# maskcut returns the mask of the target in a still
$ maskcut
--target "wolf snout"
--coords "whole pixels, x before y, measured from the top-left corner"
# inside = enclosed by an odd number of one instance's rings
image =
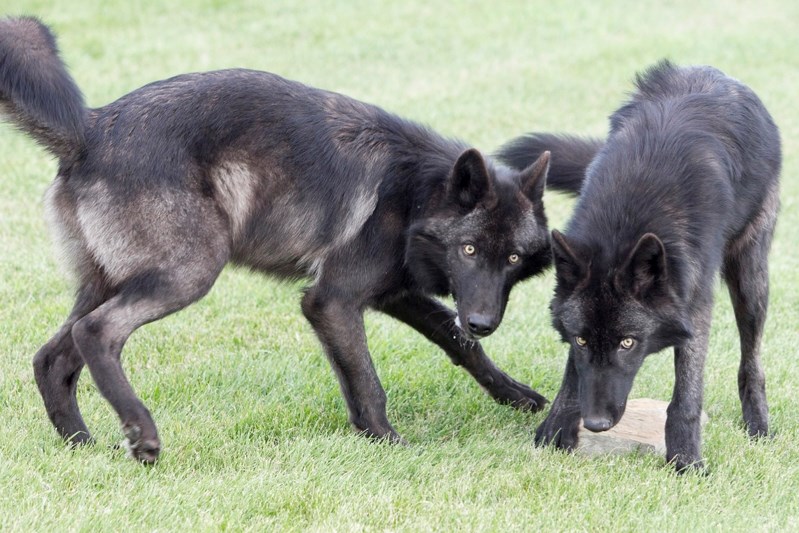
[[[468,315],[466,322],[467,332],[472,336],[477,338],[489,335],[496,329],[497,325],[496,320],[487,315],[478,313]]]
[[[609,418],[599,416],[590,417],[584,418],[583,423],[584,427],[589,430],[593,432],[601,432],[606,431],[612,428],[614,424],[612,420]]]

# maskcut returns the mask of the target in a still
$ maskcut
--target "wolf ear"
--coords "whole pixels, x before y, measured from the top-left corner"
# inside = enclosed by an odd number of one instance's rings
[[[663,288],[668,278],[668,273],[665,248],[661,240],[654,233],[647,233],[641,237],[624,262],[622,267],[617,273],[615,279],[617,285],[629,291],[636,297],[643,297],[655,290]]]
[[[478,150],[471,148],[462,153],[453,166],[448,186],[448,194],[450,199],[462,207],[472,210],[481,200],[492,198],[494,194],[492,183],[485,161]]]
[[[543,195],[550,162],[550,151],[545,151],[535,161],[522,171],[520,180],[522,192],[532,201],[540,201]]]
[[[564,235],[557,230],[552,230],[552,243],[553,259],[558,282],[568,289],[574,288],[587,277],[588,271],[588,264],[575,253],[571,244],[569,244]]]
[[[693,338],[693,331],[689,324],[685,321],[676,318],[675,320],[662,326],[661,334],[666,338],[669,339],[670,344],[677,346],[681,346]]]

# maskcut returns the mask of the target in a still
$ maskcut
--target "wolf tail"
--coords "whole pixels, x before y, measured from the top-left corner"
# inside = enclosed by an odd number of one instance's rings
[[[0,19],[0,110],[8,114],[8,119],[55,155],[64,158],[74,157],[84,147],[87,118],[87,111],[82,94],[60,58],[55,38],[50,29],[34,17]]]
[[[546,183],[547,189],[570,193],[575,195],[579,194],[584,180],[585,170],[604,144],[604,141],[594,138],[584,138],[568,135],[561,135],[545,133],[531,133],[512,140],[502,146],[496,156],[503,163],[517,169],[523,169],[536,160],[540,154],[547,150],[551,151],[550,166]]]

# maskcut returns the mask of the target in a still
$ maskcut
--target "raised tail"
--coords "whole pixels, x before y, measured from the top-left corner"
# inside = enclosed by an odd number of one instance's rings
[[[49,28],[34,17],[0,19],[0,111],[7,113],[10,121],[54,154],[62,158],[72,158],[84,147],[87,111],[82,94],[60,58],[54,35]]]
[[[523,169],[536,160],[540,154],[547,150],[551,151],[550,166],[546,182],[547,189],[579,195],[585,176],[585,170],[604,144],[604,141],[598,139],[545,133],[531,133],[512,140],[502,146],[496,156],[498,160],[513,168]]]

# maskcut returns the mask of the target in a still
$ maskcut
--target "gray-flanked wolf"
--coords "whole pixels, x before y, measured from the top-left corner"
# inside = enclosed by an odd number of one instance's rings
[[[364,308],[374,308],[407,323],[445,350],[455,364],[463,366],[496,401],[538,411],[547,399],[499,370],[485,354],[476,340],[493,332],[501,321],[512,285],[552,264],[543,197],[549,156],[545,153],[521,172],[496,164],[462,142],[446,139],[426,128],[340,94],[312,88],[269,73],[238,69],[181,75],[144,86],[104,107],[90,109],[59,57],[53,33],[36,18],[0,19],[0,105],[16,125],[59,158],[58,173],[45,198],[51,227],[77,280],[77,302],[62,327],[34,357],[35,377],[49,417],[61,436],[76,444],[91,440],[74,392],[85,363],[102,394],[118,414],[133,456],[144,462],[154,462],[162,448],[154,422],[126,378],[120,360],[122,348],[132,331],[191,304],[206,294],[227,262],[285,278],[309,278],[301,308],[316,332],[338,378],[354,429],[376,438],[401,439],[386,417],[386,397],[368,353],[363,321]],[[454,295],[457,314],[438,302],[433,295]]]

